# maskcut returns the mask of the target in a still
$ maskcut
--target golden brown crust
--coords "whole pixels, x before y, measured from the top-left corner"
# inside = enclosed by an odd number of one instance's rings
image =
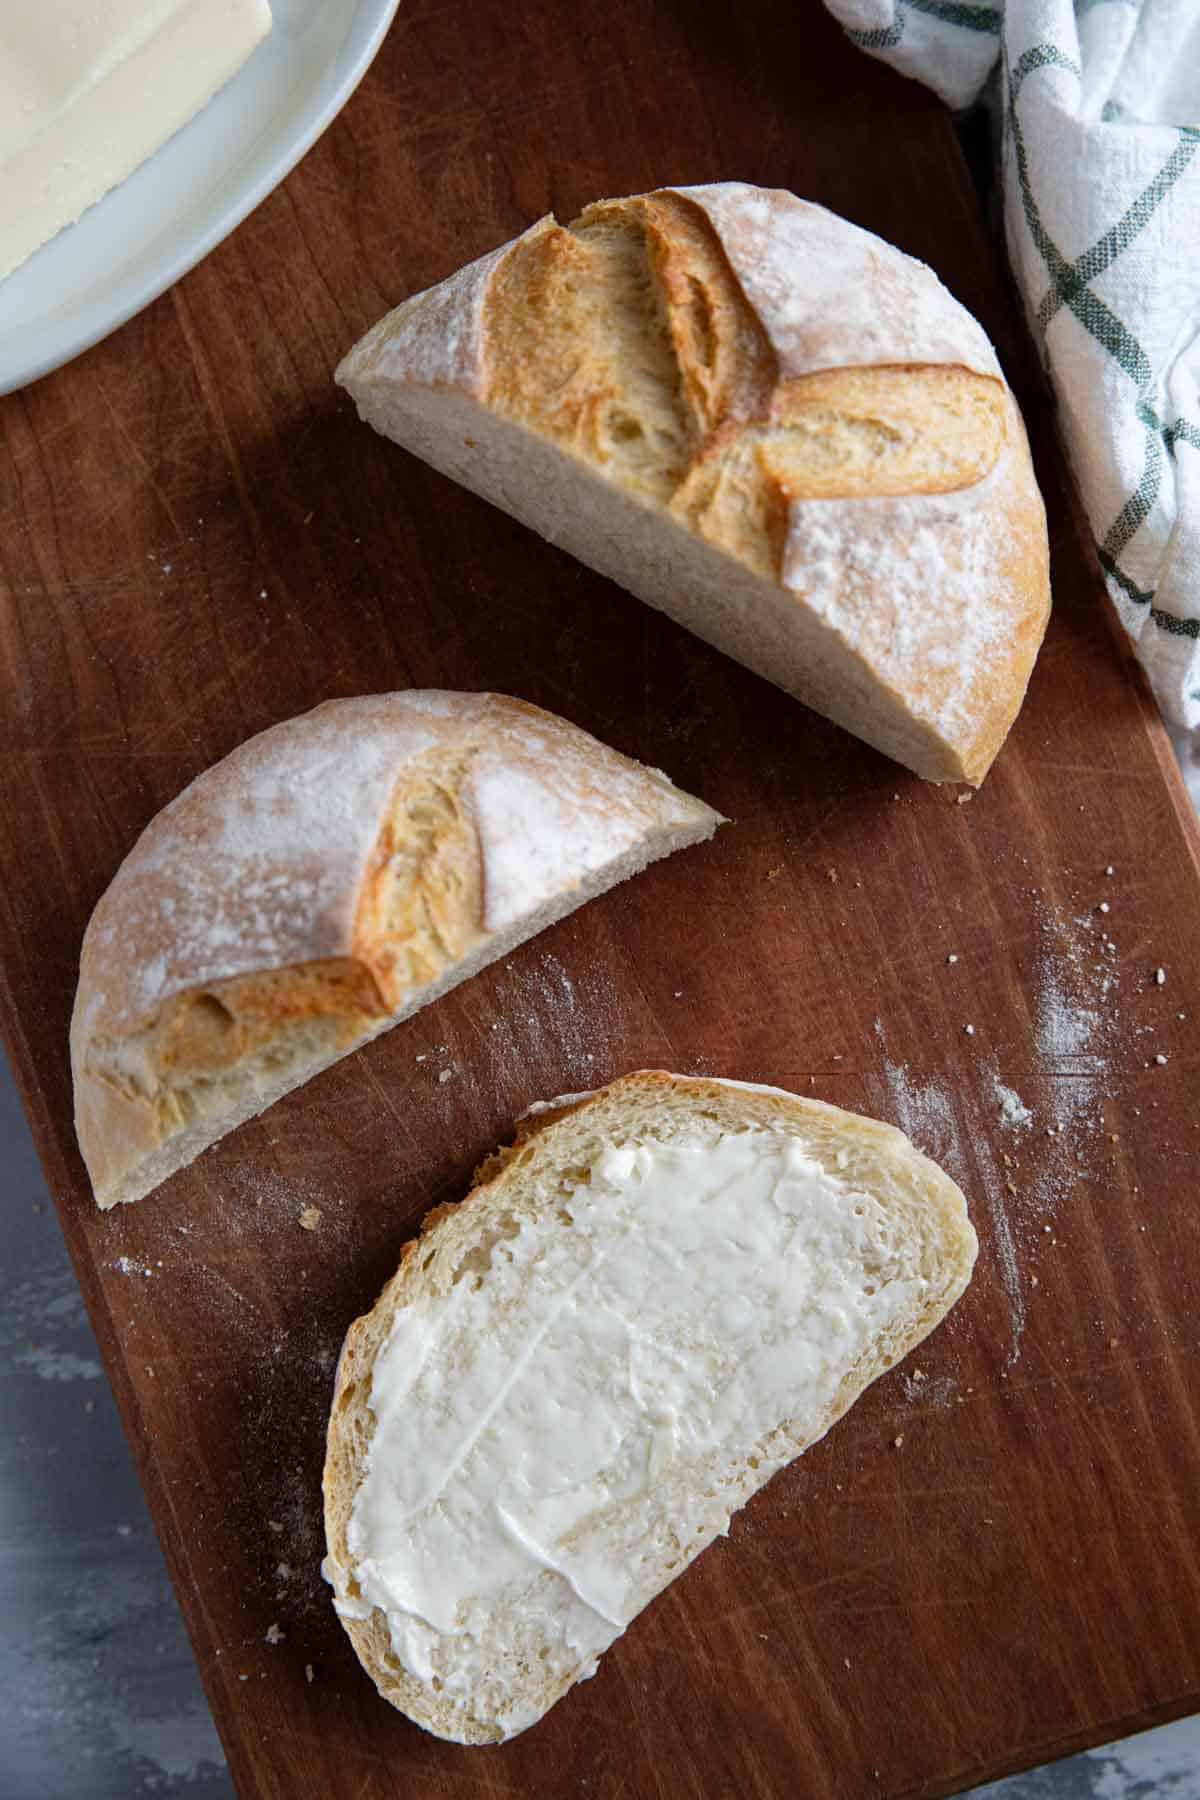
[[[356,951],[375,981],[387,1012],[398,1010],[408,995],[433,983],[450,965],[466,956],[486,937],[482,857],[467,772],[475,746],[469,742],[440,756],[420,758],[400,778],[363,873],[354,928]]]
[[[1005,613],[1006,631],[1003,652],[980,662],[973,694],[969,694],[962,711],[970,710],[972,729],[964,735],[961,779],[979,788],[999,752],[1018,713],[1049,622],[1051,607],[1045,510],[1034,472],[1021,413],[1010,395],[1008,402],[1008,430],[1013,449],[1005,464],[1009,471],[1008,491],[1001,503],[1003,524],[994,576],[995,587],[1012,597]]]
[[[98,905],[85,935],[71,1036],[78,1136],[100,1205],[139,1196],[216,1137],[582,899],[608,858],[632,857],[635,866],[714,829],[718,817],[669,783],[549,713],[504,696],[413,692],[331,704],[253,739],[200,778],[150,824]],[[514,851],[512,831],[528,833]]]
[[[728,182],[598,203],[566,230],[551,219],[388,315],[345,360],[337,375],[372,424],[713,644],[929,780],[980,782],[1018,710],[1049,610],[1046,524],[1018,414],[986,335],[927,268],[859,228],[790,194]]]
[[[987,336],[926,267],[849,222],[785,193],[728,182],[598,203],[567,230],[551,219],[389,314],[337,370],[372,425],[797,698],[932,781],[981,781],[1020,706],[1050,603],[1044,515],[1019,418]]]
[[[236,977],[184,993],[167,1004],[156,1027],[151,1055],[156,1074],[169,1086],[184,1086],[198,1078],[220,1074],[280,1038],[297,1020],[334,1019],[346,1043],[363,1034],[386,1010],[369,969],[355,959],[345,958]]]
[[[1006,439],[1007,395],[999,378],[953,364],[833,368],[784,379],[779,361],[703,209],[681,194],[664,192],[590,206],[568,230],[545,220],[513,244],[491,280],[484,319],[487,347],[485,403],[589,462],[624,488],[665,505],[693,530],[776,582],[782,578],[788,504],[798,500],[945,493],[977,483],[996,465]]]

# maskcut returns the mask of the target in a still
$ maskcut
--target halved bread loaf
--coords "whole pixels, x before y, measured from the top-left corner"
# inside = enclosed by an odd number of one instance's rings
[[[328,703],[252,738],[199,778],[150,823],[97,906],[84,937],[71,1035],[77,1135],[100,1207],[139,1198],[226,1133],[307,1079],[650,861],[710,836],[721,820],[715,811],[561,719],[503,695],[410,691]]]
[[[337,376],[370,424],[807,703],[931,780],[981,782],[1017,713],[1049,613],[1045,518],[1019,414],[985,333],[926,267],[861,229],[788,193],[730,183],[660,192],[591,206],[567,229],[549,219],[386,316],[343,361]]]
[[[969,1281],[977,1246],[961,1192],[895,1128],[778,1090],[641,1071],[594,1093],[553,1102],[522,1123],[516,1143],[486,1162],[465,1202],[433,1211],[372,1311],[350,1327],[337,1372],[325,1469],[327,1575],[355,1650],[383,1696],[430,1732],[466,1743],[498,1742],[534,1724],[597,1660],[640,1610],[727,1527],[731,1513],[834,1423],[869,1383],[909,1352],[944,1316]]]

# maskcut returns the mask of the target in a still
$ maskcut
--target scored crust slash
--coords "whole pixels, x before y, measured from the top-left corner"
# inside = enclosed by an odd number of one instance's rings
[[[788,193],[726,182],[594,204],[568,228],[550,218],[387,315],[346,357],[337,374],[368,423],[773,682],[929,780],[980,783],[1017,714],[1049,615],[1046,521],[1020,416],[985,333],[928,268],[867,232]]]
[[[100,1207],[138,1199],[241,1123],[588,900],[670,852],[712,836],[721,815],[557,716],[505,696],[415,690],[328,703],[250,740],[199,778],[149,824],[95,909],[84,939],[71,1034],[77,1134]]]

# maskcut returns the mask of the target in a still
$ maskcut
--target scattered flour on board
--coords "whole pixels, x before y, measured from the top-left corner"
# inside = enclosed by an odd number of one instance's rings
[[[905,1399],[911,1403],[944,1408],[953,1405],[957,1397],[959,1384],[951,1374],[920,1378],[916,1375],[901,1374],[901,1381]]]
[[[953,1103],[948,1092],[934,1080],[919,1081],[905,1066],[892,1062],[885,1054],[884,1069],[890,1097],[901,1129],[920,1148],[940,1163],[958,1164],[957,1180],[966,1173],[958,1137]],[[883,1038],[881,1021],[875,1020],[875,1032],[882,1044]]]
[[[1063,980],[1063,965],[1044,951],[1039,961],[1039,986],[1037,1000],[1037,1043],[1040,1056],[1050,1062],[1059,1063],[1087,1058],[1099,1024],[1099,1016],[1095,1009],[1069,994]]]
[[[313,1214],[323,1217],[329,1196],[322,1184],[300,1175],[282,1175],[275,1169],[250,1166],[246,1163],[233,1163],[225,1178],[229,1191],[228,1223],[238,1233],[266,1230],[273,1232],[294,1227]]]
[[[571,976],[559,958],[550,952],[543,952],[527,978],[528,1003],[538,1006],[537,1016],[529,1021],[551,1034],[564,1076],[564,1087],[586,1088],[590,1086],[595,1054],[587,1048],[597,1023],[597,1011],[589,994],[582,1004]]]
[[[1008,1304],[1011,1338],[1008,1366],[1018,1361],[1026,1320],[1027,1296],[1022,1264],[1038,1254],[1058,1210],[1082,1181],[1096,1178],[1095,1156],[1105,1140],[1105,1104],[1112,1086],[1110,1054],[1120,1043],[1118,944],[1109,934],[1107,915],[1068,915],[1035,898],[1038,947],[1031,1001],[1033,1016],[1032,1067],[1020,1079],[1024,1094],[1002,1080],[995,1065],[980,1071],[993,1106],[977,1122],[970,1117],[971,1090],[926,1074],[920,1078],[887,1056],[882,1022],[875,1024],[894,1118],[908,1136],[953,1176],[969,1195],[982,1189],[991,1223],[991,1238]],[[929,1383],[922,1383],[910,1394],[930,1397]],[[1040,1097],[1032,1103],[1028,1083],[1035,1083]]]
[[[1034,1177],[1033,1196],[1042,1209],[1053,1213],[1079,1177],[1088,1175],[1090,1154],[1104,1123],[1104,1100],[1110,1084],[1108,1053],[1120,1031],[1116,1004],[1121,978],[1112,960],[1117,947],[1088,914],[1069,919],[1047,906],[1040,906],[1036,997],[1036,1051],[1041,1073],[1049,1091],[1048,1141],[1052,1148]]]
[[[1011,1368],[1019,1361],[1026,1320],[1026,1302],[1019,1258],[1014,1206],[1009,1206],[1010,1199],[1019,1199],[1019,1193],[1009,1195],[1009,1188],[1017,1185],[1006,1181],[993,1155],[989,1135],[981,1132],[974,1145],[976,1164],[983,1179],[984,1190],[990,1212],[1002,1279],[1008,1303],[1012,1340],[1005,1367]]]
[[[1018,1129],[1030,1125],[1033,1121],[1033,1113],[1016,1092],[1000,1081],[998,1075],[993,1075],[993,1085],[1002,1124]]]
[[[959,1133],[954,1102],[948,1090],[935,1079],[918,1080],[909,1069],[887,1056],[882,1020],[875,1019],[875,1034],[884,1052],[884,1073],[896,1122],[913,1143],[944,1168],[968,1193],[975,1185],[972,1179],[973,1159],[966,1154]],[[988,1158],[986,1168],[981,1168],[1009,1310],[1013,1341],[1009,1357],[1010,1364],[1017,1359],[1026,1316],[1014,1239],[1004,1204],[1002,1187]]]

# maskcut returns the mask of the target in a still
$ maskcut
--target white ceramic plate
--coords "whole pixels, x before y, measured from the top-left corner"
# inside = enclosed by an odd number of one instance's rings
[[[225,238],[283,179],[335,117],[366,72],[396,12],[400,0],[271,0],[275,28],[230,84],[190,123],[131,177],[0,284],[0,394],[26,385],[88,348],[145,307]]]

